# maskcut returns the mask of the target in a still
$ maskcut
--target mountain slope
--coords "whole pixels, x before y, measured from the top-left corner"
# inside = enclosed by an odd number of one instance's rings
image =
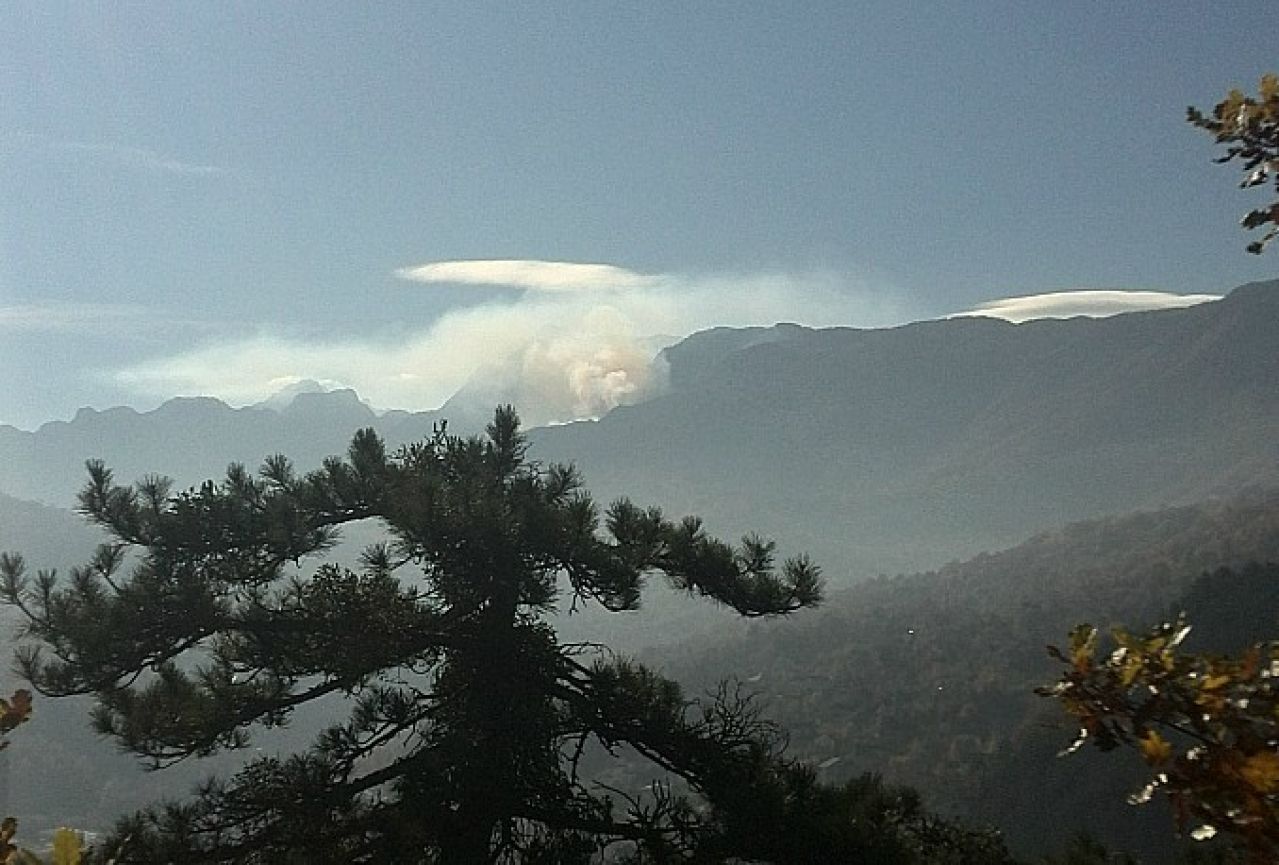
[[[1241,628],[1229,610],[1247,604],[1268,610],[1269,634],[1279,635],[1279,582],[1200,574],[1255,561],[1279,562],[1279,490],[1252,490],[1231,499],[1080,523],[1039,535],[1016,547],[915,576],[872,580],[833,595],[823,609],[788,620],[754,623],[730,637],[705,636],[646,653],[647,659],[698,692],[729,675],[761,693],[767,711],[788,730],[793,756],[823,766],[823,778],[836,781],[867,771],[880,771],[891,782],[915,785],[934,808],[1000,827],[1016,846],[1027,852],[1059,848],[1074,833],[1085,828],[1117,847],[1142,851],[1150,861],[1170,861],[1171,819],[1164,808],[1134,809],[1123,804],[1145,769],[1128,754],[1100,755],[1090,748],[1065,760],[1055,756],[1074,736],[1074,727],[1056,704],[1034,696],[1033,688],[1057,679],[1059,666],[1044,651],[1045,644],[1062,644],[1070,627],[1085,620],[1101,626],[1153,624],[1186,603],[1199,642],[1237,652],[1256,629],[1256,615]]]
[[[608,413],[602,420],[534,430],[536,458],[577,462],[601,499],[624,494],[677,511],[700,513],[721,534],[761,529],[794,550],[809,549],[838,581],[869,573],[914,570],[1010,543],[1040,528],[1094,515],[1196,500],[1279,475],[1279,362],[1272,335],[1279,331],[1279,281],[1241,287],[1221,301],[1184,309],[1128,314],[1106,319],[1043,320],[1019,324],[972,318],[925,322],[882,330],[808,329],[793,325],[705,331],[663,351],[671,385],[665,395]],[[152,412],[83,410],[72,422],[47,424],[34,434],[0,426],[0,492],[66,506],[73,503],[87,457],[103,457],[122,479],[159,471],[187,485],[221,473],[233,459],[255,467],[269,453],[284,452],[306,467],[344,449],[354,429],[374,425],[392,445],[429,434],[440,413],[392,412],[378,417],[350,391],[299,394],[284,410],[232,409],[210,398],[174,400]],[[481,425],[482,418],[467,416],[454,430]]]
[[[32,565],[44,568],[55,567],[64,570],[87,561],[95,546],[106,539],[106,535],[88,524],[78,516],[65,510],[46,506],[0,494],[0,552],[21,552]]]
[[[623,492],[707,515],[722,532],[761,528],[845,572],[891,572],[930,566],[951,557],[1009,544],[1039,528],[1102,513],[1190,501],[1279,475],[1279,363],[1272,334],[1279,332],[1279,282],[1243,287],[1221,301],[1187,309],[1123,315],[1101,320],[1036,321],[1018,325],[983,318],[925,322],[893,329],[804,331],[721,354],[692,375],[671,371],[686,386],[642,405],[617,410],[598,421],[536,432],[541,457],[575,460],[604,497]]]

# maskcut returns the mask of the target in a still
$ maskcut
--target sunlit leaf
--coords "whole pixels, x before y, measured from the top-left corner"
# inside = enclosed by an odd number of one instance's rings
[[[1240,774],[1252,787],[1260,792],[1268,793],[1276,789],[1279,784],[1279,753],[1272,751],[1263,751],[1254,754],[1247,758],[1240,770]]]
[[[1169,759],[1173,750],[1171,744],[1167,741],[1155,730],[1149,730],[1140,741],[1140,748],[1147,762],[1152,765],[1160,765]]]

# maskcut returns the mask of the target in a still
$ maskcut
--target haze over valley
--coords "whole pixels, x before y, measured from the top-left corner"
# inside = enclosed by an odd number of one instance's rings
[[[1272,0],[1226,4],[770,4],[616,5],[550,0],[533,4],[6,5],[0,14],[0,668],[0,863],[550,865],[697,863],[936,865],[1258,865],[1279,860],[1279,102]]]
[[[1018,749],[1045,749],[1064,729],[1035,733],[1045,714],[1029,691],[1052,670],[1041,649],[1077,620],[1149,621],[1185,592],[1200,572],[1279,558],[1279,357],[1271,342],[1279,327],[1279,282],[1247,284],[1195,305],[1090,318],[1006,320],[964,316],[881,329],[771,327],[710,329],[663,348],[655,358],[666,371],[664,388],[600,418],[531,429],[532,454],[544,461],[572,460],[601,502],[625,494],[678,515],[697,512],[719,534],[759,531],[821,562],[832,595],[827,610],[807,620],[761,626],[727,621],[711,607],[656,588],[641,612],[614,616],[590,609],[556,618],[565,638],[599,640],[650,659],[700,688],[724,674],[760,684],[803,758],[835,761],[825,773],[838,779],[861,767],[910,783],[950,811],[988,822],[1000,813],[975,807],[994,785],[1024,782]],[[32,432],[0,427],[0,549],[21,549],[32,562],[69,569],[85,560],[102,537],[71,512],[87,458],[104,460],[122,480],[162,471],[184,487],[281,450],[306,467],[344,449],[352,430],[372,426],[393,447],[419,439],[444,418],[469,433],[487,421],[464,389],[439,412],[375,412],[353,392],[305,385],[265,405],[235,408],[213,398],[172,400],[150,412],[86,410]],[[943,709],[914,704],[925,685],[897,668],[892,680],[872,671],[906,630],[944,668],[917,671],[945,683],[946,705],[991,702],[966,733],[927,719]],[[73,802],[85,825],[97,825],[124,797],[118,781],[77,791],[9,788],[9,800],[36,814]],[[1125,823],[1084,797],[1070,825],[1088,825],[1129,849],[1166,853],[1166,841],[1145,840],[1158,816]],[[127,779],[135,770],[105,746],[76,733],[86,772]],[[1028,849],[1046,849],[1070,839],[1042,817],[1026,814],[1008,834]],[[925,712],[917,735],[938,737],[931,747],[878,729],[886,712]],[[10,777],[51,772],[63,750],[43,747],[15,755]],[[961,739],[988,757],[954,756],[951,770],[931,770],[930,747],[953,749]],[[965,656],[983,638],[998,642],[1009,669]],[[45,709],[65,731],[75,727],[76,709],[56,702]],[[866,695],[847,706],[820,702],[843,690]],[[1132,776],[1101,773],[1117,796]],[[163,788],[178,792],[194,777],[181,770]],[[344,548],[353,556],[367,533],[356,527]],[[1035,534],[1029,545],[990,559],[985,552],[1013,547]],[[1077,771],[1048,761],[1037,772]]]

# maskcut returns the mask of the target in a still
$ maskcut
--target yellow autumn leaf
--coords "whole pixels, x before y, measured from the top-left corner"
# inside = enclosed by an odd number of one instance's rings
[[[1168,760],[1172,752],[1172,745],[1161,737],[1157,731],[1151,729],[1140,739],[1140,748],[1147,762],[1152,765],[1158,765]]]
[[[1279,77],[1272,73],[1267,73],[1260,78],[1259,95],[1264,102],[1279,97]]]
[[[1080,672],[1086,672],[1091,666],[1097,642],[1097,631],[1089,625],[1081,625],[1073,629],[1070,635],[1071,643],[1071,655],[1075,669]]]
[[[82,849],[80,836],[72,830],[65,827],[59,827],[55,832],[53,838],[52,865],[80,865],[82,858]]]
[[[1226,700],[1224,696],[1218,693],[1210,692],[1201,693],[1195,697],[1195,704],[1206,711],[1213,714],[1219,713],[1226,706]]]
[[[1266,793],[1270,792],[1279,786],[1279,753],[1272,751],[1261,751],[1248,757],[1240,769],[1240,773],[1247,783],[1259,792]]]
[[[1219,674],[1217,675],[1208,675],[1202,681],[1200,688],[1205,691],[1209,691],[1218,689],[1230,683],[1231,681],[1231,676],[1227,674]]]

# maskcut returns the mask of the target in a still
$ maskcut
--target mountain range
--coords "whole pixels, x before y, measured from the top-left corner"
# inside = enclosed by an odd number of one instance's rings
[[[772,714],[791,732],[792,752],[835,780],[869,768],[922,789],[928,801],[951,813],[1008,827],[1015,846],[1030,851],[1060,847],[1066,833],[1087,826],[1113,842],[1163,857],[1168,846],[1151,840],[1167,815],[1129,817],[1120,803],[1136,777],[1089,755],[1064,765],[1053,756],[1070,733],[1030,692],[1055,674],[1042,649],[1077,621],[1144,623],[1166,613],[1206,570],[1279,558],[1279,350],[1279,281],[1242,286],[1220,300],[1185,309],[1016,324],[974,317],[921,322],[890,329],[724,328],[699,333],[662,351],[669,384],[662,393],[599,419],[530,430],[534,459],[576,462],[599,500],[625,494],[675,513],[701,513],[712,531],[729,536],[755,530],[779,539],[782,553],[806,550],[824,567],[831,589],[826,609],[773,623],[748,623],[655,586],[640,613],[612,616],[592,610],[559,618],[566,638],[602,641],[661,666],[695,691],[729,674],[762,690]],[[305,469],[344,449],[354,429],[373,426],[393,445],[423,437],[451,411],[374,413],[353,391],[320,392],[305,386],[273,403],[236,410],[208,397],[171,400],[152,412],[89,410],[31,432],[0,426],[0,550],[22,550],[33,567],[68,568],[83,561],[102,535],[70,512],[88,458],[103,458],[122,479],[163,472],[185,486],[220,474],[232,460],[256,466],[268,453],[284,452]],[[0,799],[40,822],[93,826],[164,791],[177,795],[210,768],[192,764],[155,785],[140,784],[136,766],[87,733],[83,701],[41,701],[38,717],[0,769]],[[76,787],[27,783],[53,777],[101,778]],[[474,430],[484,417],[462,410],[449,429]],[[267,739],[290,747],[306,735],[297,728]],[[1056,789],[1052,810],[1025,791]],[[1208,595],[1231,596],[1233,583],[1214,587]],[[216,761],[214,771],[236,765],[230,754]]]
[[[661,352],[670,374],[666,391],[637,405],[617,408],[600,419],[532,430],[537,459],[575,462],[601,500],[621,495],[706,517],[710,528],[731,535],[754,529],[779,538],[784,548],[812,552],[835,580],[924,568],[1009,544],[1037,530],[1094,515],[1194,501],[1279,476],[1279,355],[1279,281],[1241,286],[1219,301],[1181,309],[1014,324],[990,318],[953,318],[882,329],[778,327],[711,330],[694,335]],[[377,415],[350,390],[299,393],[283,407],[231,408],[211,398],[177,398],[150,412],[82,409],[72,421],[47,423],[34,432],[0,426],[0,494],[65,507],[75,502],[86,458],[103,458],[121,479],[161,472],[186,485],[219,475],[232,460],[256,466],[266,455],[282,451],[304,468],[343,450],[355,429],[372,425],[393,445],[428,435],[443,413],[395,411]],[[455,418],[451,429],[477,428],[480,417]]]

